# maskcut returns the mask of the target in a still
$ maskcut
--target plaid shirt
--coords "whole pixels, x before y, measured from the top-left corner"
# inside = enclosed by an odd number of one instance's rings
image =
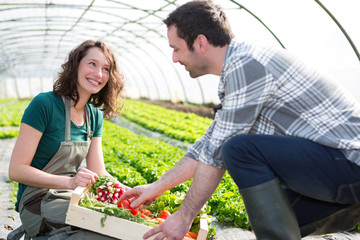
[[[235,135],[242,134],[262,134],[301,137],[323,145],[342,150],[348,160],[360,165],[360,109],[356,102],[338,85],[328,77],[304,65],[298,60],[292,57],[282,49],[266,48],[259,48],[249,45],[232,41],[227,49],[218,89],[218,94],[223,108],[218,111],[212,124],[201,139],[197,140],[189,149],[186,155],[218,168],[225,168],[220,152],[222,144],[228,139]]]

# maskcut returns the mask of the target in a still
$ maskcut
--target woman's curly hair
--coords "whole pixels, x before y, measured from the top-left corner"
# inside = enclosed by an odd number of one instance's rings
[[[123,76],[120,72],[118,67],[116,58],[112,50],[104,43],[100,41],[87,40],[72,50],[69,54],[67,61],[61,65],[62,69],[58,75],[58,77],[53,86],[53,92],[59,96],[69,96],[74,102],[76,106],[79,100],[79,95],[77,87],[78,79],[78,70],[80,62],[87,53],[89,49],[96,47],[102,51],[109,63],[109,79],[105,86],[96,94],[92,94],[88,102],[101,109],[104,115],[104,118],[113,118],[119,114],[123,105],[122,94],[124,87],[124,80]]]

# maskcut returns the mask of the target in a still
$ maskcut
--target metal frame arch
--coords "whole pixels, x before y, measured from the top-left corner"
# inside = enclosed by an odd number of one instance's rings
[[[360,61],[360,54],[351,38],[348,34],[344,28],[331,12],[322,4],[320,0],[314,0],[329,16],[335,23],[339,28],[340,30],[344,35],[347,40],[351,46],[355,54],[359,61]]]
[[[141,72],[145,69],[148,74],[145,76],[145,74],[141,74],[143,77],[143,81],[148,90],[148,98],[150,99],[151,94],[150,93],[150,88],[146,80],[149,79],[151,79],[154,84],[154,87],[156,91],[157,98],[159,99],[160,97],[159,87],[157,86],[157,82],[154,77],[151,70],[148,67],[143,61],[138,61],[136,62],[138,63],[134,63],[134,61],[130,61],[134,64],[133,65],[135,68],[136,70],[136,66],[140,64],[137,64],[140,63],[143,67],[142,66],[142,71],[138,71]],[[127,61],[129,61],[129,57],[132,56],[134,56],[134,59],[138,60],[137,59],[135,54],[130,54],[128,58],[127,57]],[[133,51],[129,49],[128,52]]]
[[[163,51],[158,48],[151,42],[146,39],[142,36],[141,36],[134,34],[136,38],[140,38],[144,39],[147,43],[153,46],[158,49],[161,54],[163,55]],[[185,97],[185,101],[189,100],[188,99],[186,95],[186,90],[185,92],[184,86],[180,77],[178,73],[179,80],[183,89],[183,92]],[[125,25],[129,24],[131,22],[128,22],[124,23],[113,31],[113,32],[106,34],[109,35],[115,32],[119,29]],[[157,16],[153,13],[158,11],[159,10],[154,10],[156,11],[152,11],[152,13],[147,16],[143,16],[142,18],[139,19],[144,19],[150,15]],[[155,32],[153,30],[148,28],[142,24],[138,23],[137,24],[139,25],[146,28],[149,31]],[[170,88],[169,87],[167,81],[165,81],[166,84],[169,92],[169,96],[171,96]],[[155,31],[161,38],[165,38],[164,36]],[[164,74],[161,68],[159,68],[160,71],[163,75],[165,80],[165,78]],[[124,5],[129,6],[128,4],[118,3]],[[135,9],[144,11],[144,10],[137,8],[135,8]],[[173,2],[170,2],[167,6],[171,4],[173,4]],[[132,43],[133,42],[127,41],[128,43]],[[149,54],[145,51],[144,52],[145,54]],[[176,72],[177,70],[173,67]],[[144,12],[148,13],[148,11],[146,11]],[[138,18],[137,22],[139,20]],[[123,31],[122,29],[121,31]],[[132,31],[131,33],[133,33]]]
[[[152,42],[151,42],[144,38],[142,38],[146,43],[152,46],[156,49],[157,49],[159,53],[163,56],[166,61],[169,62],[169,63],[171,67],[174,71],[176,75],[177,76],[179,81],[182,88],[182,89],[184,96],[186,102],[188,102],[188,97],[187,97],[185,88],[180,75],[174,65],[168,60],[165,59],[169,59],[168,58],[165,54],[162,49],[160,49],[157,45]],[[163,72],[161,68],[160,67],[160,71]],[[170,97],[171,96],[171,92],[169,92]],[[132,44],[134,43],[132,42],[128,42]],[[168,85],[168,89],[170,89],[169,87]],[[134,34],[133,32],[130,33]]]
[[[170,96],[174,94],[171,84],[175,85],[181,100],[193,102],[192,93],[184,89],[192,85],[188,84],[187,79],[180,67],[172,62],[165,45],[161,46],[155,41],[162,42],[166,35],[161,27],[161,19],[176,6],[190,0],[163,0],[155,2],[145,2],[120,0],[86,1],[80,0],[73,2],[56,0],[26,1],[22,3],[5,0],[0,3],[0,31],[4,32],[0,42],[0,76],[13,73],[17,75],[30,75],[33,67],[33,74],[42,75],[38,69],[47,69],[51,73],[66,57],[66,53],[71,50],[78,41],[83,41],[86,36],[93,40],[95,36],[116,44],[119,53],[127,52],[127,57],[135,64],[142,66],[143,72],[149,80],[147,83],[157,85],[157,91],[165,90],[165,86],[160,80],[164,80]],[[233,14],[240,14],[260,29],[270,42],[275,38],[279,45],[290,47],[292,42],[287,38],[279,24],[271,25],[272,21],[250,1],[234,0],[225,1],[215,0],[221,4],[228,5]],[[355,64],[360,61],[359,45],[356,45],[356,35],[352,35],[353,28],[340,18],[336,19],[337,11],[330,12],[323,5],[331,9],[332,5],[320,0],[316,0],[309,5],[325,19],[324,24],[330,23],[346,48],[346,57],[353,58],[353,51],[356,55]],[[207,85],[200,79],[195,79],[200,89],[203,101],[207,97],[206,93]],[[142,62],[137,55],[149,61],[161,60],[163,66],[150,64],[146,67],[146,62]],[[294,28],[294,32],[308,33],[309,31]],[[315,44],[314,39],[309,39],[309,44]],[[194,95],[199,93],[194,85]],[[130,62],[126,62],[126,66],[131,66]],[[323,10],[328,14],[323,16]],[[171,76],[171,81],[165,80]],[[347,32],[344,27],[349,27]],[[198,96],[196,101],[201,101]],[[348,42],[352,48],[348,48]],[[138,72],[132,72],[133,76]],[[343,39],[344,34],[347,41]],[[136,65],[130,68],[135,69]],[[334,21],[337,26],[333,25]],[[165,92],[162,96],[166,96]]]
[[[151,93],[150,95],[149,89],[150,89],[146,81],[145,82],[146,77],[145,77],[143,72],[141,71],[135,71],[136,73],[136,75],[140,75],[140,81],[142,81],[146,87],[145,88],[146,93],[147,91],[147,96],[150,98]],[[135,65],[136,66],[133,62],[133,61],[128,58],[126,58],[127,62],[131,63],[131,66],[134,66],[134,68],[136,68]],[[127,63],[123,63],[124,65]],[[133,79],[137,79],[136,77]],[[133,76],[135,76],[134,73]],[[129,69],[131,68],[126,68]]]
[[[239,7],[239,9],[242,9],[247,12],[253,17],[262,25],[265,27],[276,40],[280,45],[281,47],[285,49],[285,47],[284,45],[271,29],[256,15],[251,11],[245,7],[241,4],[234,0],[228,0],[233,3]]]
[[[131,79],[136,83],[134,84],[138,84],[137,78],[135,77],[134,76],[133,71],[128,71],[130,72],[126,72],[126,74],[124,74],[125,85],[126,86],[127,82],[126,83],[127,79],[131,78],[129,79]],[[142,95],[140,90],[141,89],[137,88],[138,94],[140,96]],[[121,64],[126,66],[127,62],[126,64],[126,60],[124,63]],[[127,90],[126,88],[127,87],[124,88],[125,90],[124,89],[125,95]],[[124,70],[123,70],[122,69],[122,73],[125,73]],[[127,69],[128,69],[130,68],[126,68]],[[123,68],[124,69],[126,69],[125,68]]]
[[[77,21],[71,26],[70,30],[74,29],[75,26],[80,26],[78,25],[77,25],[81,20],[85,13],[86,12],[93,9],[88,8],[92,5],[91,4],[86,6],[84,5],[75,5],[77,6],[69,5],[56,5],[59,7],[66,8],[64,7],[71,8],[80,8],[79,11],[83,10],[84,11],[80,18],[77,18]],[[155,13],[161,10],[161,8],[151,11],[146,10],[139,8],[134,8],[132,5],[131,8],[142,11],[146,13],[146,15],[139,18],[135,21],[139,21],[139,19],[144,19],[149,16],[155,16],[159,18]],[[147,31],[156,33],[159,37],[163,37],[163,35],[156,31],[138,22],[137,24],[144,28],[146,32]],[[38,4],[30,4],[22,8],[40,8]],[[130,22],[134,23],[133,22],[123,18],[123,20],[125,20],[120,26],[124,27],[123,26],[130,23]],[[48,35],[48,29],[47,27],[45,31],[46,33],[45,35],[39,34],[39,37],[43,37],[47,35]],[[112,1],[110,2],[115,2],[118,4],[129,6],[129,4],[125,4],[121,2]],[[45,17],[45,19],[50,19],[58,18],[58,16],[50,18],[47,14]],[[46,5],[46,8],[51,8],[56,7],[55,5]],[[164,76],[164,74],[161,68],[158,68],[160,73]],[[166,6],[161,7],[163,8],[173,3],[167,2]],[[42,17],[38,19],[39,23],[44,18]],[[16,7],[12,9],[16,9],[18,10],[22,7]],[[57,58],[59,55],[54,54],[54,58]],[[135,38],[139,38],[140,35],[135,35]],[[141,50],[146,54],[146,50],[142,49]],[[59,33],[63,31],[63,29],[59,29]],[[105,12],[102,14],[110,14],[106,12]],[[158,51],[162,54],[164,52],[160,51]],[[57,60],[53,59],[53,63]],[[44,20],[46,25],[47,24],[46,20]],[[114,28],[116,29],[112,31],[116,31],[118,29]],[[62,35],[63,36],[67,35],[66,34],[66,33]],[[18,36],[19,39],[22,36]],[[185,90],[183,94],[186,94]],[[69,32],[69,29],[66,31]],[[64,38],[61,40],[64,41]],[[167,81],[164,82],[167,84]],[[167,85],[168,89],[170,88]],[[118,15],[115,17],[119,17]],[[149,41],[146,43],[150,43]],[[150,58],[152,57],[148,55]],[[170,92],[169,90],[169,94],[171,94]],[[99,21],[96,22],[99,23]],[[106,33],[105,30],[104,33]],[[167,60],[167,58],[164,59]]]
[[[144,54],[154,61],[156,60],[142,47],[135,43],[130,41],[125,41],[128,43],[132,45],[134,45],[137,50],[141,50]],[[160,66],[156,65],[156,66],[163,78],[164,79],[166,79],[166,75],[165,74]],[[170,97],[171,97],[171,93],[170,88],[167,81],[165,80],[164,80]],[[155,46],[153,43],[144,38],[142,38],[146,43],[153,47]],[[125,49],[125,48],[124,47],[120,47],[118,43],[112,43],[116,46],[120,48],[118,49]],[[151,73],[154,84],[157,85],[156,82],[157,82],[152,74]],[[158,89],[160,88],[156,87],[158,92],[158,97],[160,97],[159,91]],[[129,33],[134,34],[133,32],[129,32]],[[156,49],[158,51],[160,50],[155,48],[153,49]],[[167,61],[166,59],[165,57],[165,61]],[[127,51],[128,50],[130,49],[126,49]],[[150,71],[149,71],[150,73],[152,72]],[[147,66],[146,68],[148,69]]]
[[[148,68],[142,61],[138,61],[140,64],[144,66],[144,67],[150,75],[152,80],[153,83],[154,81],[154,85],[157,92],[158,98],[160,97],[160,96],[156,81],[150,70]],[[140,47],[132,42],[131,42],[135,47],[136,49],[140,50],[145,53],[147,51],[145,51]],[[119,47],[119,49],[124,49],[120,47],[115,43],[111,41],[109,41],[103,40],[107,42],[108,42],[113,45],[115,46],[113,47]],[[149,89],[150,89],[145,80],[145,86],[147,87],[148,91],[148,96],[150,96]],[[118,53],[121,53],[119,52],[121,51],[117,50]],[[128,49],[126,50],[130,51],[132,50]],[[121,55],[121,57],[124,57],[124,55]],[[120,56],[119,54],[118,59]],[[130,56],[132,56],[131,53]],[[136,64],[133,65],[136,66]],[[146,79],[145,76],[144,79]],[[128,57],[127,60],[129,59]]]

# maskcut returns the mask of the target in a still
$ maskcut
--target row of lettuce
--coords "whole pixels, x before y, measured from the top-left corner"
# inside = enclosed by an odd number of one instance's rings
[[[24,110],[31,100],[27,99],[23,100],[5,99],[0,99],[0,128],[2,128],[2,131],[0,131],[0,139],[10,138],[17,137],[19,132],[16,128],[14,129],[11,127],[18,127],[20,124],[21,119]]]
[[[178,148],[161,141],[137,134],[110,121],[104,121],[103,136],[103,150],[106,167],[109,172],[121,182],[131,187],[154,182],[177,163],[185,152]],[[130,100],[126,100],[123,118],[124,117],[143,126],[148,129],[166,134],[167,136],[192,143],[204,133],[212,121],[211,119],[203,118],[193,114],[183,113],[146,103]],[[250,225],[246,214],[244,205],[239,194],[236,186],[230,176],[226,173],[220,184],[208,202],[206,208],[206,212],[215,217],[217,221],[226,225],[236,226],[249,229]],[[30,100],[22,100],[16,101],[10,100],[0,104],[0,126],[19,126],[22,114]],[[169,193],[175,199],[186,194],[192,181],[190,180],[171,189]],[[170,203],[163,203],[171,209]]]
[[[200,117],[192,113],[185,113],[167,109],[156,105],[146,103],[139,101],[127,99],[121,117],[122,117],[141,126],[146,129],[163,134],[167,137],[189,143],[194,143],[196,139],[201,137],[212,122],[212,119]],[[30,100],[26,100],[16,101],[12,99],[0,99],[0,126],[19,126],[19,125],[24,108],[29,104]]]
[[[212,122],[212,119],[200,117],[193,113],[185,113],[173,110],[166,109],[156,105],[150,104],[135,100],[127,99],[122,116],[130,121],[150,130],[161,133],[168,137],[189,143],[193,143],[203,135]]]

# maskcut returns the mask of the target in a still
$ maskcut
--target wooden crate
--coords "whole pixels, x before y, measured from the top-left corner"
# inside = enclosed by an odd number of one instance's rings
[[[67,213],[66,218],[66,223],[78,227],[96,232],[109,236],[117,238],[124,240],[130,240],[143,239],[142,237],[145,233],[151,229],[151,227],[141,224],[124,219],[112,216],[107,216],[104,222],[104,226],[101,226],[101,221],[104,217],[104,213],[97,212],[90,209],[85,208],[78,205],[80,199],[88,190],[88,188],[82,187],[77,187],[73,192],[70,203]],[[198,234],[197,240],[206,240],[207,235],[208,231],[208,225],[206,219],[200,219],[200,230]],[[153,239],[156,237],[154,236],[148,239]],[[183,239],[190,240],[189,238],[185,238]]]

